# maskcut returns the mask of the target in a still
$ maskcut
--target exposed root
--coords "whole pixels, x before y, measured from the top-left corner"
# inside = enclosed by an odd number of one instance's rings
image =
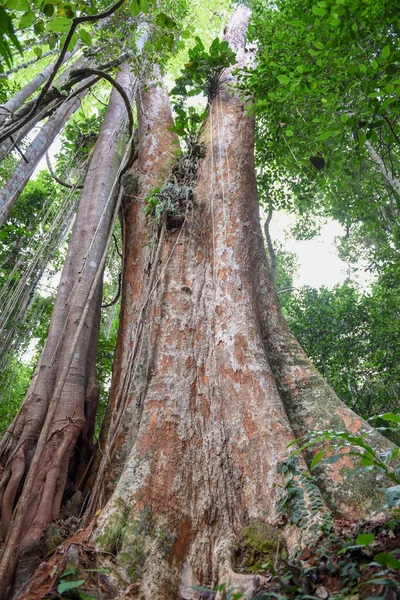
[[[251,598],[257,593],[262,592],[271,579],[257,574],[246,574],[236,573],[232,568],[233,560],[232,552],[233,548],[233,540],[225,537],[218,545],[215,550],[216,559],[219,563],[218,570],[218,580],[220,584],[225,584],[225,588],[217,593],[214,600],[225,600],[227,591],[230,590],[233,592],[243,594],[243,600],[247,600]]]

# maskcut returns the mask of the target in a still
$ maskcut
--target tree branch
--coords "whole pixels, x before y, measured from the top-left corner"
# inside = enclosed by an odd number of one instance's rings
[[[3,73],[0,73],[0,79],[6,79],[12,74],[17,72],[22,69],[28,68],[31,65],[38,62],[43,59],[53,54],[58,50],[55,49],[51,49],[40,57],[36,56],[36,57],[29,60],[12,68],[8,71]]]
[[[48,152],[46,152],[46,161],[48,169],[50,174],[56,182],[65,187],[71,189],[82,189],[84,185],[72,185],[65,182],[60,179],[53,170]]]
[[[387,123],[398,145],[399,144],[400,146],[400,139],[397,135],[391,123],[388,118],[384,115],[382,115],[384,119]]]
[[[46,95],[59,69],[63,62],[73,35],[78,25],[85,22],[94,22],[107,17],[114,13],[126,0],[117,0],[119,1],[106,11],[95,15],[75,17],[68,32],[63,46],[57,61],[55,62],[53,70],[28,114],[22,119],[22,123],[18,123],[9,129],[9,131],[0,136],[0,143],[5,140],[8,136],[16,131],[26,123],[32,116]]]
[[[375,150],[371,144],[367,139],[365,142],[365,146],[371,158],[375,163],[377,165],[383,176],[386,180],[396,192],[400,195],[400,182],[387,168],[383,160],[379,154]]]
[[[90,68],[78,69],[80,70],[75,71],[75,75],[80,74],[88,76],[93,75],[97,76],[99,79],[102,78],[106,79],[120,94],[125,104],[127,110],[129,123],[129,135],[133,136],[134,123],[130,100],[127,94],[121,85],[109,74],[104,72],[99,69]]]
[[[121,290],[122,274],[120,271],[118,278],[118,287],[117,292],[114,298],[110,303],[104,304],[101,305],[101,308],[107,308],[112,306],[116,304],[120,296]]]

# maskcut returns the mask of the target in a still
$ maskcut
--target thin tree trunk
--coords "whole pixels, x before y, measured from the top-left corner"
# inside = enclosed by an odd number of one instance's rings
[[[5,185],[0,191],[0,226],[5,222],[13,207],[38,164],[45,155],[52,143],[63,128],[71,115],[79,108],[82,99],[87,91],[85,91],[71,99],[66,101],[61,106],[42,128],[34,139]]]
[[[16,110],[22,106],[25,102],[36,90],[40,88],[47,79],[53,70],[55,62],[50,64],[40,73],[3,105],[0,105],[0,126],[4,123],[10,115],[12,115]],[[67,62],[77,51],[80,45],[76,45],[72,51],[67,53],[63,62]]]
[[[20,143],[23,139],[48,113],[54,104],[54,99],[52,102],[44,104],[39,111],[35,113],[31,120],[27,123],[17,132],[0,143],[0,162],[12,151],[14,147]],[[82,56],[76,60],[73,64],[64,71],[56,81],[57,88],[61,87],[67,80],[71,71],[75,69],[79,69],[86,66],[90,66],[91,62],[86,57]],[[36,101],[34,99],[24,106],[24,114],[29,111],[29,107]],[[16,117],[18,117],[18,111]]]
[[[121,135],[126,117],[125,105],[119,93],[113,89],[86,178],[78,213],[75,221],[58,291],[47,340],[26,399],[13,428],[13,436],[2,445],[1,461],[4,466],[1,483],[1,535],[7,535],[16,496],[45,419],[63,364],[70,360],[69,353],[95,277],[105,249],[115,202],[115,183],[121,159],[122,140]],[[57,517],[65,489],[72,491],[75,479],[89,459],[92,448],[93,421],[98,399],[94,368],[100,312],[101,296],[100,280],[93,301],[88,308],[83,327],[49,432],[29,499],[22,509],[23,523],[18,549],[18,555],[29,548],[41,536],[46,525]],[[132,96],[132,85],[129,67],[124,64],[116,79],[128,94]],[[1,566],[3,576],[7,557],[15,550],[11,545],[4,554]],[[74,469],[69,473],[70,459],[75,464]]]
[[[365,143],[366,148],[370,156],[374,163],[375,163],[385,179],[396,192],[400,195],[400,181],[387,169],[385,164],[380,155],[376,152],[371,143],[367,140]]]

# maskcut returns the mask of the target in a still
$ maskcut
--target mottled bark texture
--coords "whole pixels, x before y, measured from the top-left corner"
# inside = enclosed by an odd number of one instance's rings
[[[63,364],[69,359],[70,350],[100,263],[104,254],[115,204],[116,180],[121,161],[126,115],[126,109],[121,95],[113,88],[105,116],[89,167],[60,282],[47,340],[24,404],[10,431],[6,433],[0,444],[1,475],[0,492],[1,511],[0,532],[2,538],[12,535],[12,512],[48,412],[50,403],[54,402],[54,394]],[[71,494],[78,483],[92,454],[94,421],[98,398],[95,367],[102,289],[100,277],[94,300],[89,307],[79,339],[40,460],[40,464],[28,502],[22,507],[23,525],[17,552],[21,554],[42,536],[44,528],[58,515],[64,494]],[[132,98],[132,81],[129,66],[124,64],[116,79]]]
[[[123,225],[124,259],[121,319],[110,399],[103,425],[87,514],[89,525],[71,544],[95,544],[97,565],[109,567],[96,588],[97,597],[149,600],[187,600],[200,598],[193,586],[225,582],[250,598],[258,587],[257,578],[233,572],[232,550],[249,524],[262,523],[290,545],[299,540],[297,531],[287,525],[277,530],[278,465],[288,454],[287,444],[296,436],[317,428],[341,427],[356,432],[369,427],[340,402],[311,364],[282,318],[262,240],[253,157],[254,123],[244,110],[244,104],[231,87],[234,77],[230,71],[212,104],[202,138],[204,149],[193,200],[187,203],[183,225],[172,225],[165,215],[157,225],[147,219],[143,210],[150,190],[163,184],[171,173],[177,137],[171,132],[172,118],[166,91],[154,80],[145,81],[137,98],[139,141],[137,161],[126,180],[122,219]],[[363,517],[381,500],[374,497],[373,482],[365,476],[344,481],[345,470],[353,465],[346,454],[337,464],[319,471],[320,482],[343,519]],[[246,59],[245,42],[249,10],[239,6],[228,24],[227,37],[241,65]],[[25,600],[38,597],[38,585],[50,585],[49,565],[44,565],[40,576],[19,596]],[[68,542],[55,556],[51,570],[66,564]],[[372,434],[382,449],[390,444],[377,434]]]
[[[156,229],[147,222],[142,208],[150,189],[164,182],[172,156],[174,136],[168,129],[172,122],[166,92],[148,81],[138,99],[139,154],[136,166],[131,172],[124,205],[124,262],[122,312],[111,394],[101,438],[101,459],[92,495],[89,518],[108,500],[99,517],[93,539],[98,549],[115,554],[103,560],[111,568],[109,596],[121,597],[124,586],[130,597],[151,600],[199,598],[191,586],[225,581],[249,597],[255,590],[254,578],[233,573],[230,546],[253,520],[277,526],[276,504],[279,462],[289,454],[287,444],[296,436],[314,428],[345,427],[355,432],[368,426],[338,400],[308,360],[282,318],[262,240],[253,157],[253,120],[245,112],[243,102],[225,82],[213,102],[202,139],[205,149],[192,205],[188,205],[184,225],[177,229],[166,228],[165,222]],[[344,480],[343,470],[351,463],[346,455],[337,465],[320,472],[321,483],[347,517],[365,516],[367,508],[376,501],[365,479]],[[239,66],[245,59],[244,48],[249,10],[239,6],[230,22],[226,36],[238,57]],[[281,533],[290,543],[294,531],[286,529]],[[382,447],[389,443],[375,434]]]

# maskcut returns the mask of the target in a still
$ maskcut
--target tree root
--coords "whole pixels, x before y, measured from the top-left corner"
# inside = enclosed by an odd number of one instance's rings
[[[217,593],[214,600],[225,600],[227,591],[229,590],[243,594],[243,600],[247,600],[253,597],[257,592],[261,591],[261,588],[268,584],[270,579],[257,574],[245,574],[237,573],[233,570],[232,563],[232,552],[233,540],[225,537],[218,545],[215,550],[216,559],[219,563],[218,568],[218,580],[219,584],[225,584],[225,588]]]

